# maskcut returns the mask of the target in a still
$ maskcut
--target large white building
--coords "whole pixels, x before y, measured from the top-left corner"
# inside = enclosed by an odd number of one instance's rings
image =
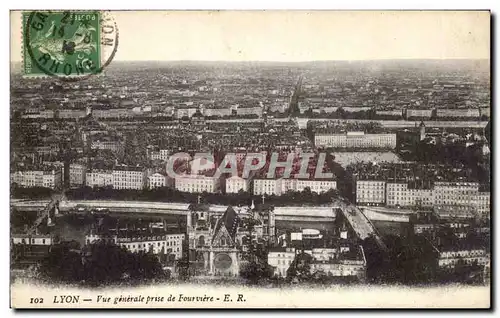
[[[172,254],[176,255],[176,259],[181,259],[183,254],[183,242],[185,238],[185,234],[179,234],[169,234],[165,235],[166,245],[166,252]]]
[[[175,187],[178,191],[196,193],[200,193],[204,192],[211,193],[216,193],[220,190],[221,182],[220,178],[210,177],[212,176],[196,175],[183,175],[175,178]]]
[[[146,187],[147,177],[146,171],[140,167],[122,166],[118,166],[112,171],[113,179],[113,189],[132,189],[141,190]]]
[[[480,110],[476,108],[468,108],[466,109],[436,109],[436,117],[440,118],[441,117],[459,117],[457,118],[464,117],[480,117]]]
[[[488,258],[484,249],[459,249],[455,250],[448,250],[439,252],[438,263],[439,268],[454,268],[459,262],[463,262],[469,265],[476,263],[479,265],[486,265]]]
[[[269,250],[268,257],[268,264],[274,268],[274,274],[279,277],[287,277],[287,271],[294,259],[296,254],[295,248],[275,248]]]
[[[103,236],[92,234],[86,236],[86,244],[92,244],[99,241],[105,241],[109,243],[113,243],[117,245],[125,248],[131,252],[135,253],[140,252],[151,252],[154,254],[158,254],[162,253],[166,255],[170,254],[175,255],[175,259],[181,259],[183,254],[183,243],[185,235],[186,234],[179,233],[175,234],[170,234],[162,235],[122,237],[118,237],[117,235]]]
[[[113,175],[112,171],[98,170],[93,170],[86,173],[86,177],[85,181],[87,186],[92,187],[101,187],[112,186],[113,184]]]
[[[167,185],[167,181],[168,177],[165,175],[161,173],[154,173],[148,177],[148,185],[149,189],[152,189],[162,187],[166,187]]]
[[[421,189],[409,188],[407,183],[387,183],[387,191],[386,202],[388,206],[413,206],[432,207],[434,204],[434,193],[432,189]]]
[[[57,113],[59,118],[63,119],[64,118],[82,118],[86,116],[87,114],[86,110],[72,109],[59,109]]]
[[[86,165],[82,164],[72,163],[69,167],[69,176],[70,186],[73,187],[80,187],[86,184],[85,182],[86,178],[87,169]]]
[[[314,248],[311,250],[305,250],[304,252],[312,256],[312,261],[310,269],[311,273],[319,272],[336,277],[349,276],[355,276],[361,279],[366,278],[366,260],[362,246],[359,245],[361,257],[357,259],[346,259],[342,257],[343,249],[327,248]],[[288,268],[291,266],[297,253],[295,248],[274,248],[269,251],[268,256],[268,264],[274,268],[274,275],[281,277],[286,277]]]
[[[165,254],[171,254],[175,255],[175,259],[181,259],[183,251],[182,246],[183,246],[184,234],[169,234],[167,235],[156,236],[146,237],[125,237],[117,239],[117,245],[124,247],[128,250],[134,253],[142,251],[147,252],[151,251],[154,254],[164,253]]]
[[[326,192],[330,190],[334,190],[337,189],[337,185],[336,181],[332,180],[320,179],[296,179],[296,184],[295,191],[304,191],[305,188],[310,188],[311,192],[320,193]]]
[[[417,118],[430,118],[432,117],[433,109],[406,109],[406,118],[416,117]]]
[[[283,179],[263,179],[257,178],[255,179],[254,180],[254,186],[253,193],[256,195],[261,195],[265,194],[270,195],[281,195],[282,193],[282,187]]]
[[[56,189],[61,187],[62,185],[62,174],[61,172],[58,168],[57,170],[45,171],[43,173],[43,178],[42,176],[43,183],[43,187],[47,188]]]
[[[50,235],[46,235],[32,234],[33,235],[25,234],[12,234],[11,236],[11,240],[13,244],[34,245],[50,246],[51,245],[55,242],[54,238]]]
[[[43,187],[52,189],[56,189],[62,187],[62,173],[60,169],[52,169],[50,170],[30,170],[16,171],[11,173],[11,183],[16,183],[20,187]]]
[[[226,179],[226,193],[237,193],[241,190],[246,192],[250,192],[250,188],[251,180],[247,178],[242,178],[238,176],[233,176],[231,177]]]
[[[436,182],[434,185],[435,205],[468,205],[475,201],[479,191],[479,184],[474,182]]]
[[[396,134],[392,133],[374,134],[366,134],[363,132],[348,132],[343,134],[326,134],[320,133],[315,135],[315,145],[318,147],[347,148],[373,148],[392,149],[396,148]]]
[[[270,195],[281,195],[289,191],[304,191],[305,188],[309,188],[312,192],[321,193],[336,189],[337,185],[335,180],[321,179],[297,179],[293,178],[267,179],[261,179],[259,178],[254,180],[254,189],[253,193],[256,195],[261,195],[265,194]]]
[[[358,180],[356,183],[356,203],[362,205],[373,204],[377,205],[381,205],[385,204],[385,194],[386,182],[378,180]]]
[[[93,140],[91,144],[91,149],[106,150],[110,150],[114,152],[118,152],[122,147],[122,143],[118,141],[108,140]]]
[[[131,117],[133,114],[131,109],[125,108],[115,108],[113,109],[92,109],[91,113],[93,117],[98,119],[101,118],[124,118]]]
[[[426,189],[422,189],[410,188],[407,183],[401,182],[396,183],[387,183],[386,190],[386,204],[389,206],[420,206],[424,207],[443,206],[457,206],[470,207],[474,208],[477,213],[480,217],[489,217],[490,211],[490,192],[479,192],[479,183],[473,182],[436,182],[433,187]]]
[[[160,160],[165,162],[168,161],[169,157],[169,150],[167,149],[161,149],[158,151],[152,151],[150,154],[150,159],[153,160]]]
[[[491,198],[490,197],[490,192],[479,192],[477,196],[476,197],[476,205],[477,213],[483,218],[489,218],[491,210],[490,205]]]
[[[199,109],[197,108],[176,108],[174,111],[175,117],[178,119],[182,119],[183,117],[187,117],[191,118],[193,115]]]

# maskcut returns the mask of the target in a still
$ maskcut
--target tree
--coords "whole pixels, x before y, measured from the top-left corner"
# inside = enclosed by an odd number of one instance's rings
[[[258,262],[254,260],[242,264],[239,274],[243,278],[254,284],[264,279],[271,278],[273,274],[273,270],[271,266],[266,263],[262,262]]]
[[[71,242],[65,242],[52,246],[47,256],[42,261],[38,270],[39,277],[54,281],[77,282],[81,279],[82,273],[82,266],[81,257],[79,251],[74,249],[80,245],[73,241]]]
[[[139,253],[132,253],[124,248],[113,244],[101,242],[85,246],[82,250],[76,249],[78,246],[70,242],[65,242],[60,244],[53,246],[49,254],[43,261],[40,267],[39,272],[40,276],[44,277],[52,281],[73,282],[81,282],[92,285],[105,285],[118,282],[128,277],[135,279],[140,279],[167,278],[155,254],[141,252]]]
[[[187,280],[189,276],[189,269],[190,265],[189,260],[188,258],[183,258],[179,260],[178,260],[176,264],[176,265],[178,272],[179,278],[182,280]]]
[[[287,278],[290,279],[296,278],[300,281],[306,281],[312,278],[311,268],[312,256],[306,253],[302,252],[296,255],[293,261],[287,271]]]

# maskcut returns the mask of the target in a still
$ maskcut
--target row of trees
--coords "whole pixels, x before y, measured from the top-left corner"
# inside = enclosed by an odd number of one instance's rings
[[[156,279],[168,279],[170,275],[169,271],[164,271],[160,263],[154,254],[145,252],[133,253],[117,245],[99,242],[85,247],[83,250],[78,249],[74,242],[69,244],[68,242],[52,246],[48,256],[44,259],[39,268],[39,274],[42,279],[46,279],[52,282],[79,283],[91,285],[106,285],[128,281],[136,281]]]
[[[170,188],[166,187],[144,190],[120,190],[109,187],[98,188],[82,187],[81,188],[71,189],[66,192],[67,199],[80,200],[97,200],[102,199],[125,200],[135,200],[165,202],[182,202],[191,203],[198,202],[198,198],[202,203],[213,204],[240,205],[250,205],[253,199],[255,203],[262,202],[262,197],[243,191],[236,193],[222,194],[224,193],[210,193],[204,192],[200,194],[183,192]],[[306,203],[313,204],[326,204],[330,203],[332,199],[338,195],[337,191],[331,190],[319,194],[311,191],[310,188],[306,188],[302,191],[289,191],[280,196],[274,195],[264,195],[265,203],[277,205],[296,204],[302,204]]]
[[[41,187],[33,187],[27,188],[21,187],[14,183],[11,187],[11,197],[17,199],[33,199],[33,200],[50,198],[54,191],[53,189]]]

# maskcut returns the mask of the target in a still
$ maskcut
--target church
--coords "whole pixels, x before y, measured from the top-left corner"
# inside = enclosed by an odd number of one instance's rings
[[[249,243],[256,244],[264,242],[273,242],[275,233],[274,226],[274,214],[271,210],[265,213],[265,219],[260,215],[264,213],[257,213],[252,205],[251,209],[216,206],[199,206],[188,214],[187,221],[187,228],[189,240],[189,260],[193,275],[201,275],[225,277],[238,277],[241,263],[245,261],[245,257]],[[253,225],[250,229],[245,225],[249,224],[248,219]]]
[[[195,275],[203,275],[233,277],[239,276],[239,269],[240,247],[236,240],[236,235],[238,228],[240,219],[233,208],[230,206],[222,213],[216,210],[202,209],[206,211],[194,211],[189,214],[187,223],[189,239],[189,254],[190,264],[195,266]]]

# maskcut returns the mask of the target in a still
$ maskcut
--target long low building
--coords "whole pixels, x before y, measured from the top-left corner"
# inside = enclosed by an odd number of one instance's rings
[[[469,108],[465,109],[437,109],[436,112],[436,117],[440,118],[442,117],[463,118],[476,118],[480,117],[480,110],[476,108],[475,109]]]
[[[283,178],[277,179],[256,178],[253,182],[253,193],[256,195],[281,195],[289,191],[304,191],[305,188],[309,188],[311,192],[320,193],[326,192],[330,190],[337,190],[337,184],[335,180],[325,179],[296,179],[292,178],[288,179]]]
[[[327,134],[323,133],[315,135],[314,140],[317,147],[347,148],[371,148],[392,149],[396,149],[396,134],[393,133],[367,134],[363,132],[355,131],[338,134]]]
[[[140,252],[151,252],[154,254],[170,254],[175,255],[175,259],[179,259],[182,258],[183,250],[183,242],[186,235],[182,233],[176,233],[172,234],[168,234],[153,236],[120,236],[116,235],[108,236],[102,236],[95,234],[86,235],[85,240],[86,244],[91,244],[100,241],[105,241],[125,248],[131,252],[135,253]]]

